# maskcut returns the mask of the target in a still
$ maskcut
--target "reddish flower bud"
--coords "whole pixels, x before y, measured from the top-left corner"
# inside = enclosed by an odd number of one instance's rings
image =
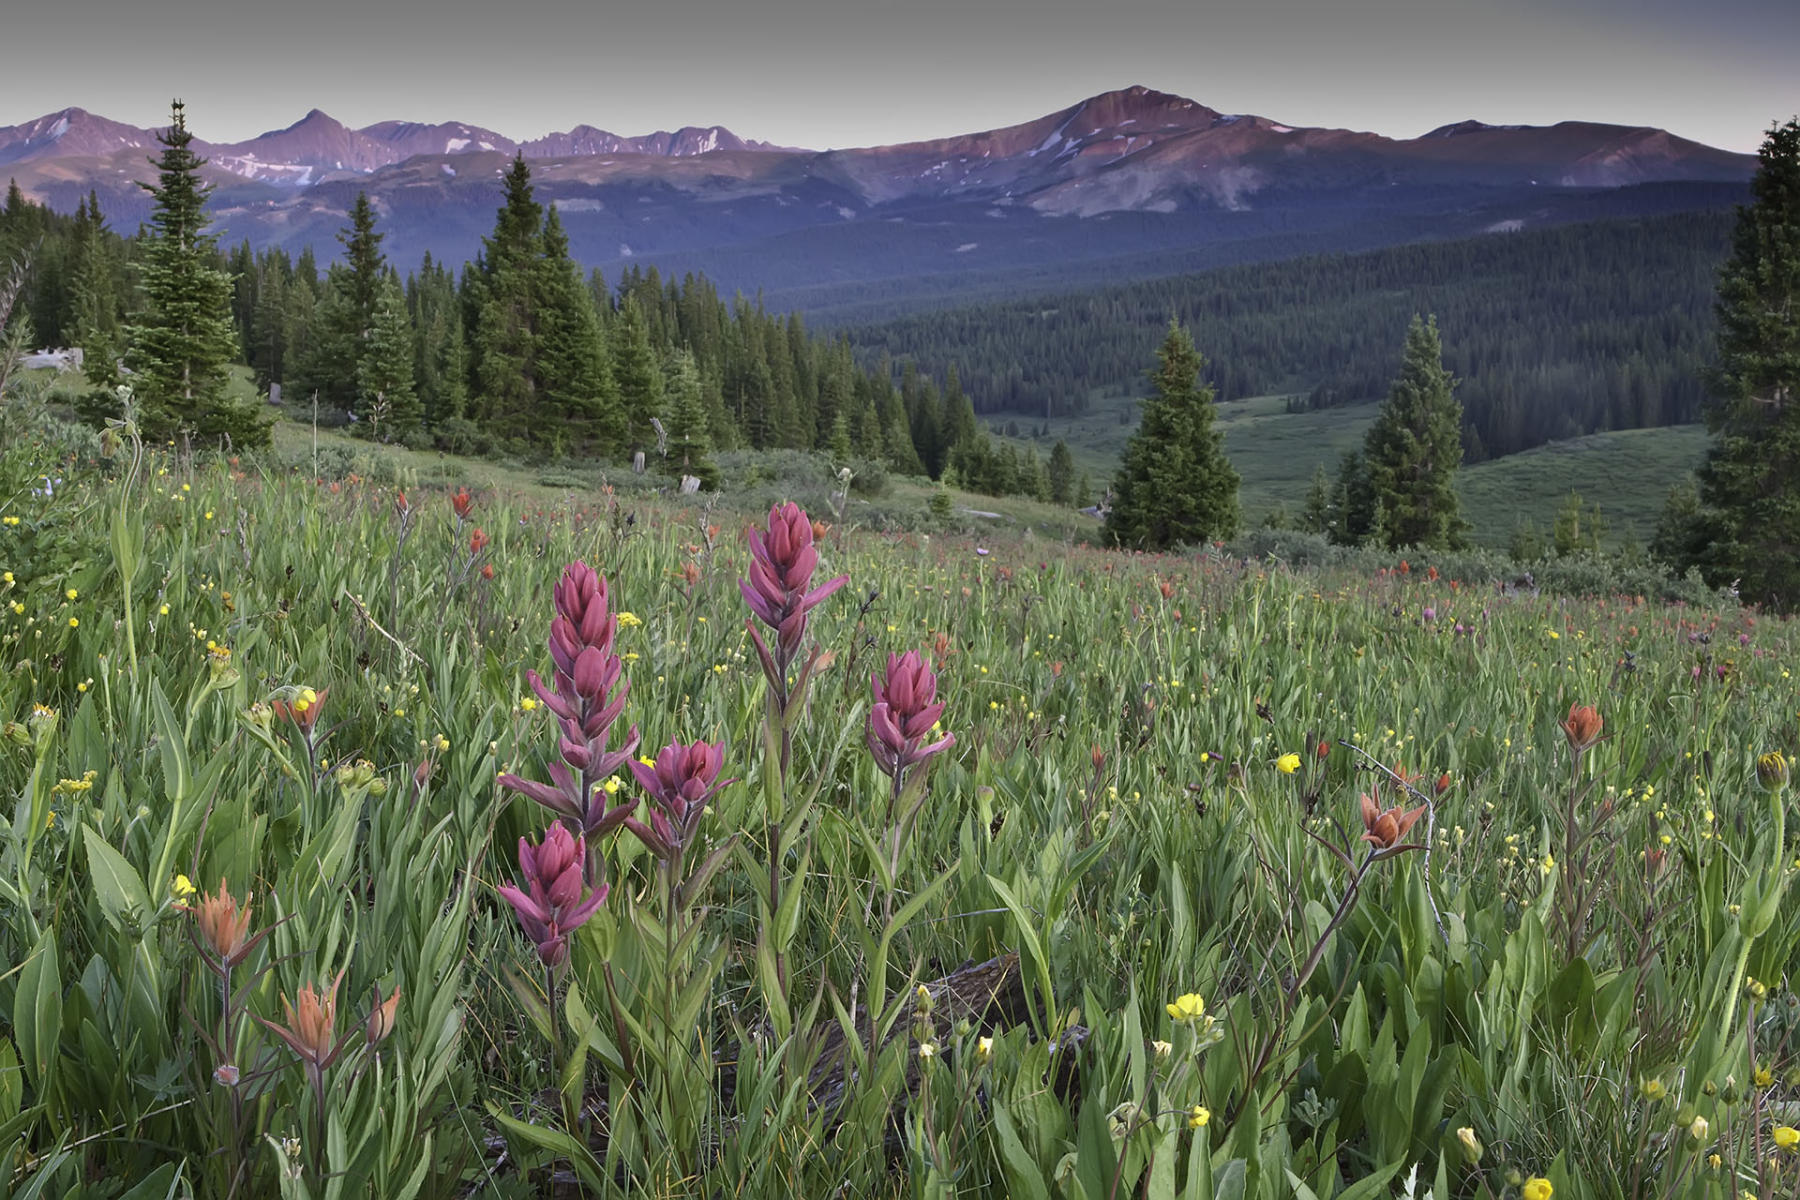
[[[490,581],[495,577],[495,568],[490,562],[489,564],[484,564],[480,572],[483,579]]]
[[[489,536],[478,526],[471,535],[469,542],[469,548],[472,555],[481,553],[489,543]]]
[[[628,767],[652,802],[649,826],[629,817],[625,823],[658,857],[672,858],[691,842],[710,796],[734,780],[719,778],[723,760],[723,742],[710,744],[700,740],[688,745],[672,742],[660,751],[653,767],[634,760]]]
[[[1593,706],[1579,706],[1571,704],[1567,718],[1560,724],[1572,750],[1578,754],[1590,748],[1598,742],[1604,720]]]
[[[467,519],[472,508],[472,500],[466,487],[459,489],[450,499],[453,510],[458,520]]]
[[[740,582],[740,591],[755,617],[777,633],[777,642],[772,659],[776,672],[770,683],[782,687],[786,668],[797,656],[810,611],[848,581],[848,576],[840,576],[815,589],[808,590],[818,560],[812,524],[798,504],[789,503],[771,508],[766,529],[749,531],[748,538],[752,557],[748,577]]]
[[[567,936],[588,920],[606,898],[609,888],[603,884],[584,896],[585,839],[571,835],[562,823],[552,824],[536,848],[522,837],[519,843],[519,864],[525,888],[504,884],[496,890],[512,906],[524,932],[531,938],[544,965],[557,968],[567,957]]]
[[[927,746],[923,741],[940,719],[944,705],[936,701],[936,677],[929,660],[921,657],[915,650],[902,655],[890,655],[885,676],[872,676],[874,704],[869,717],[868,746],[881,770],[892,777],[954,744],[953,734]]]
[[[550,765],[551,785],[528,782],[512,774],[501,776],[501,786],[524,794],[559,814],[571,830],[593,838],[618,827],[636,806],[631,803],[608,809],[608,795],[600,785],[634,755],[639,735],[633,726],[620,749],[610,750],[611,728],[624,707],[629,686],[622,679],[622,659],[613,651],[616,628],[605,579],[580,561],[569,564],[554,590],[555,611],[548,644],[554,667],[553,683],[548,684],[531,670],[526,677],[534,693],[558,720],[560,762]]]
[[[1405,812],[1396,807],[1383,811],[1370,796],[1365,794],[1360,797],[1362,819],[1365,826],[1364,841],[1368,842],[1380,852],[1391,852],[1401,847],[1401,840],[1426,810],[1424,804]]]

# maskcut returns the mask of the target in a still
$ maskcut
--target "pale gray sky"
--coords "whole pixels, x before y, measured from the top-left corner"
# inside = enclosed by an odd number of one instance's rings
[[[187,100],[191,128],[208,141],[234,141],[289,124],[316,106],[357,127],[385,119],[474,122],[520,140],[585,122],[627,135],[687,124],[724,124],[743,136],[818,148],[898,142],[1001,126],[1037,117],[1097,92],[1139,84],[1184,95],[1219,110],[1409,137],[1454,120],[1544,124],[1567,118],[1654,126],[1729,150],[1754,151],[1769,123],[1800,113],[1800,2],[1788,0],[1296,0],[898,0],[878,3],[814,0],[309,0],[59,0],[8,7],[0,88],[0,124],[13,124],[71,105],[145,127],[166,122],[170,97]]]

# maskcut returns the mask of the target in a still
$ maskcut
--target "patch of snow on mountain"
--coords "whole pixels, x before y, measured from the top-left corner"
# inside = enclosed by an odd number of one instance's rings
[[[968,242],[959,245],[955,248],[954,253],[965,253],[974,249],[980,244],[977,242]]]
[[[1280,124],[1271,124],[1269,128],[1275,132],[1282,133],[1293,132],[1293,128]]]
[[[855,218],[857,214],[853,209],[845,206],[839,206],[836,211],[841,218],[845,220],[851,220]]]
[[[494,145],[487,141],[484,140],[479,142],[480,149],[491,151],[495,149]]]
[[[440,169],[443,174],[450,177],[454,177],[457,173],[454,168],[447,164],[440,164]]]
[[[461,151],[470,144],[470,139],[464,138],[451,138],[446,141],[444,153],[456,153]]]
[[[624,258],[632,258],[635,253],[628,243],[621,242],[619,246],[619,257]]]
[[[65,116],[57,120],[47,135],[50,140],[58,140],[66,134],[70,126],[69,119]]]

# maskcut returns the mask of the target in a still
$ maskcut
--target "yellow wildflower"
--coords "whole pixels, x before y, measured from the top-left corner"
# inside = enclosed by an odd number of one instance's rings
[[[1523,1185],[1522,1192],[1523,1200],[1550,1200],[1554,1190],[1550,1181],[1542,1177],[1532,1177]]]
[[[1778,1149],[1794,1153],[1800,1146],[1800,1130],[1790,1126],[1782,1125],[1774,1127],[1771,1134]]]
[[[1173,1002],[1165,1006],[1169,1016],[1178,1022],[1191,1023],[1199,1020],[1205,1015],[1205,1003],[1201,995],[1189,993],[1180,996]]]
[[[1190,1129],[1199,1129],[1205,1127],[1210,1121],[1211,1114],[1207,1108],[1201,1105],[1195,1105],[1189,1111],[1187,1124]]]
[[[1300,756],[1296,753],[1291,752],[1281,756],[1277,759],[1276,766],[1282,773],[1293,774],[1300,768]]]
[[[184,900],[196,893],[197,889],[185,874],[177,873],[174,878],[171,885],[171,891],[176,900]]]

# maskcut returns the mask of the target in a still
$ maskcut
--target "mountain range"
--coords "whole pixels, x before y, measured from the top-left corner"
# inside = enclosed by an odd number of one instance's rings
[[[816,151],[751,142],[718,125],[627,138],[587,125],[521,142],[467,123],[384,122],[353,130],[316,109],[291,126],[238,143],[203,143],[205,113],[189,113],[225,241],[334,254],[349,204],[365,189],[381,217],[390,258],[405,268],[426,251],[455,263],[476,256],[500,200],[500,177],[516,153],[530,160],[538,198],[558,205],[576,256],[595,267],[652,262],[666,270],[703,269],[721,283],[838,304],[999,285],[1017,277],[1138,275],[1316,250],[1348,249],[1615,215],[1716,207],[1739,200],[1756,160],[1647,128],[1569,121],[1549,126],[1497,126],[1464,120],[1407,140],[1342,129],[1294,127],[1260,116],[1224,113],[1180,96],[1134,87],[1102,94],[1022,125],[899,145]],[[156,133],[73,108],[0,130],[0,167],[30,196],[69,211],[92,189],[115,228],[127,229],[146,216]]]

